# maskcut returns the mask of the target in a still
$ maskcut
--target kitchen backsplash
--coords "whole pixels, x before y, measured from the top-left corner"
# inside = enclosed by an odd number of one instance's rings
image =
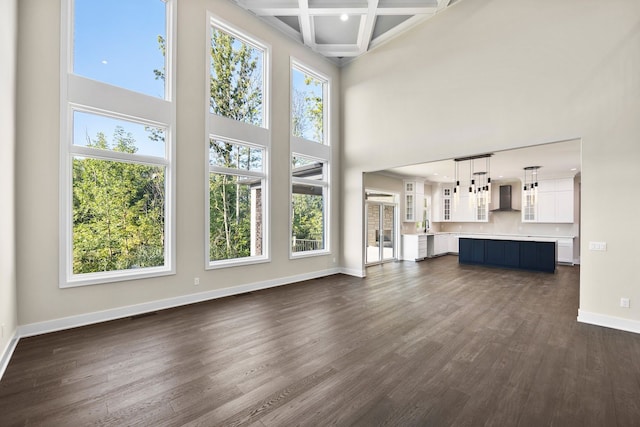
[[[521,220],[521,212],[490,212],[489,217],[489,222],[467,223],[461,223],[445,222],[434,224],[439,229],[434,231],[445,232],[493,233],[500,234],[537,235],[560,236],[578,236],[579,232],[578,225],[566,223],[560,224],[530,223],[523,223]]]

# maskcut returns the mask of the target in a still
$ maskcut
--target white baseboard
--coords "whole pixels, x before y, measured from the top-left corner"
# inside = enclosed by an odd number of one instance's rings
[[[344,268],[340,268],[340,273],[356,277],[362,278],[366,277],[366,272],[365,270],[361,270]]]
[[[640,321],[628,319],[588,312],[579,309],[577,318],[578,322],[611,328],[640,334]]]
[[[73,328],[132,316],[146,313],[210,300],[289,284],[336,274],[341,272],[339,268],[330,269],[253,283],[249,284],[186,295],[155,301],[73,316],[19,326],[18,331],[18,337],[26,337]]]
[[[17,328],[12,337],[9,341],[6,347],[2,353],[0,353],[0,380],[1,380],[13,354],[18,343],[19,339],[18,331]]]

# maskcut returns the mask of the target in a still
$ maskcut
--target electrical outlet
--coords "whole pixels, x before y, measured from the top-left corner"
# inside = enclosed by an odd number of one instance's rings
[[[589,250],[594,251],[605,251],[607,250],[607,246],[606,242],[589,242]]]
[[[200,280],[199,277],[195,277],[194,280],[194,285],[197,286],[200,284]]]
[[[620,301],[620,307],[625,308],[629,308],[630,306],[630,299],[628,298],[621,298]]]

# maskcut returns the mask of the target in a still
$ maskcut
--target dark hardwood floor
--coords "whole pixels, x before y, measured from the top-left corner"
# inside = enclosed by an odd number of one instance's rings
[[[29,425],[64,426],[106,425],[111,426],[290,426],[294,425],[419,426],[640,426],[640,335],[577,323],[579,267],[560,266],[555,275],[458,265],[456,257],[447,256],[418,263],[393,263],[369,268],[366,280],[339,275],[165,311],[21,340],[0,386],[0,426]]]

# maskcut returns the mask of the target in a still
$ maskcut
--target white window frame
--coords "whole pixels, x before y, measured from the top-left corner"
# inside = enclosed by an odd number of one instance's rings
[[[332,153],[330,135],[331,124],[329,120],[331,104],[329,96],[331,84],[331,79],[291,56],[290,61],[290,92],[289,113],[290,139],[289,180],[289,258],[294,259],[326,255],[331,254],[331,220],[330,216],[331,208],[331,172],[332,168],[331,159]],[[293,232],[293,183],[298,183],[323,187],[324,209],[323,215],[324,219],[324,249],[298,252],[293,251],[291,240]],[[299,137],[293,135],[291,106],[293,102],[293,72],[294,68],[323,82],[323,142],[318,142]],[[325,175],[323,181],[293,177],[292,158],[297,155],[320,161],[325,163]]]
[[[74,0],[61,0],[61,22],[60,109],[61,113],[60,140],[60,197],[59,286],[65,288],[162,276],[175,274],[175,164],[175,134],[176,112],[175,102],[176,26],[176,0],[166,0],[166,16],[165,97],[162,99],[73,74]],[[165,241],[163,266],[126,270],[78,274],[73,274],[72,173],[72,164],[74,156],[85,156],[93,158],[165,167]],[[165,157],[130,154],[73,145],[73,111],[80,111],[157,127],[165,130]]]
[[[270,74],[271,46],[267,43],[235,27],[207,10],[206,23],[205,84],[206,91],[205,102],[205,172],[205,229],[204,254],[205,270],[209,270],[237,266],[271,262],[270,250],[271,246],[270,235],[271,226],[270,217],[270,180],[271,120],[270,116],[271,104],[270,89],[271,85]],[[210,210],[209,181],[211,172],[232,174],[237,175],[262,177],[264,184],[262,191],[263,214],[262,225],[262,255],[214,261],[210,260]],[[213,26],[252,46],[263,51],[262,71],[263,75],[262,96],[262,111],[263,117],[262,126],[258,126],[223,117],[210,112],[210,82],[211,32]],[[259,174],[247,170],[224,168],[209,165],[210,139],[217,139],[232,143],[263,148],[263,172]]]
[[[269,262],[268,252],[265,247],[265,240],[266,224],[268,213],[266,200],[268,196],[268,179],[266,171],[266,165],[268,162],[268,158],[267,150],[263,146],[243,141],[234,140],[217,135],[210,136],[215,140],[242,146],[263,149],[263,170],[259,172],[244,169],[230,168],[212,165],[208,163],[207,182],[207,208],[209,208],[209,181],[211,173],[258,178],[262,181],[262,243],[262,254],[239,258],[233,258],[222,260],[211,260],[209,252],[210,250],[210,238],[209,234],[210,218],[209,209],[207,209],[206,216],[207,231],[206,252],[207,267],[211,269],[222,268],[237,265],[243,265],[266,262]],[[209,151],[207,151],[207,160],[209,157]]]
[[[301,62],[291,57],[290,71],[291,75],[290,86],[290,107],[293,102],[293,70],[295,69],[320,81],[324,82],[323,87],[323,141],[315,141],[296,136],[293,135],[292,120],[292,112],[290,108],[289,121],[290,121],[290,132],[292,143],[312,143],[312,144],[328,146],[330,145],[329,131],[329,96],[330,78],[318,72]]]
[[[329,245],[329,237],[328,228],[330,207],[329,188],[330,164],[325,160],[308,156],[303,154],[295,152],[291,154],[291,160],[295,156],[301,156],[307,159],[313,160],[324,163],[323,174],[323,179],[319,180],[304,178],[297,178],[290,174],[290,199],[289,243],[290,258],[296,258],[330,254]],[[323,237],[324,249],[294,252],[291,243],[291,239],[293,232],[293,184],[298,184],[322,188],[323,202]]]

